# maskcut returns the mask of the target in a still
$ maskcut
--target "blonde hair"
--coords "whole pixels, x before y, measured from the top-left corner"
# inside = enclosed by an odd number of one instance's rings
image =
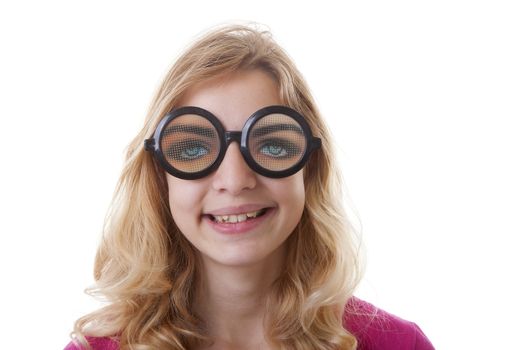
[[[148,112],[144,127],[128,146],[126,160],[104,228],[104,234],[96,256],[94,272],[96,283],[87,293],[106,299],[108,305],[76,321],[73,337],[89,349],[86,337],[114,337],[119,340],[121,349],[186,349],[210,340],[205,333],[205,326],[193,309],[194,286],[198,283],[197,252],[181,233],[172,219],[168,203],[168,191],[164,173],[143,146],[144,139],[151,137],[159,120],[172,109],[185,91],[196,83],[224,74],[242,70],[260,69],[270,74],[277,81],[283,103],[304,115],[314,134],[322,139],[322,148],[314,153],[304,169],[306,200],[304,211],[297,227],[287,240],[288,252],[285,269],[275,282],[267,300],[268,322],[265,326],[265,338],[282,349],[356,349],[356,339],[343,326],[344,308],[355,289],[360,278],[357,250],[353,240],[353,229],[342,207],[342,182],[335,164],[328,130],[319,114],[305,81],[288,56],[272,39],[270,33],[251,26],[233,25],[215,29],[198,40],[177,60],[166,76],[155,96]]]

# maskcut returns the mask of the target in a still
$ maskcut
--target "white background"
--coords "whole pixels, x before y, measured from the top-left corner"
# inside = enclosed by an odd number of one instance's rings
[[[201,32],[224,21],[247,20],[265,23],[302,70],[322,111],[333,129],[350,201],[361,222],[368,255],[368,269],[358,295],[395,314],[418,323],[438,349],[494,349],[503,346],[504,276],[505,142],[505,12],[501,1],[340,1],[331,6],[324,2],[214,1],[202,2],[132,1],[13,1],[0,3],[0,218],[0,328],[2,349],[63,349],[75,319],[100,305],[82,292],[92,281],[92,264],[105,214],[121,167],[126,145],[141,127],[149,102],[164,73],[179,53]]]

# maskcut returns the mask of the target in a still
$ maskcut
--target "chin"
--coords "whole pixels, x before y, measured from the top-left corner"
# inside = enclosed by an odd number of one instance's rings
[[[258,246],[252,246],[241,247],[244,249],[240,249],[237,247],[232,248],[229,250],[223,250],[218,253],[220,254],[213,254],[213,256],[208,256],[211,260],[220,265],[224,266],[241,268],[242,267],[248,267],[259,266],[263,264],[270,269],[281,264],[283,257],[283,249],[279,249],[285,245],[281,243],[281,246],[273,250],[269,247],[271,249],[262,249]]]
[[[246,254],[234,254],[227,256],[211,257],[210,258],[212,261],[220,265],[228,267],[237,267],[235,268],[248,267],[253,266],[265,260],[265,259],[257,256],[253,256]]]

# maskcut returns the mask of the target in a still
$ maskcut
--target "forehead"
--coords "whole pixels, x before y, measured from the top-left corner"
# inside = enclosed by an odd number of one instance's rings
[[[179,101],[176,107],[187,106],[194,106],[206,109],[216,116],[227,130],[240,130],[243,126],[248,117],[261,108],[271,105],[277,105],[282,104],[277,83],[269,74],[261,70],[240,71],[203,81],[189,88]]]

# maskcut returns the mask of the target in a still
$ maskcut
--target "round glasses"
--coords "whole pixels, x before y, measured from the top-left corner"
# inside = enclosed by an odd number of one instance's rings
[[[272,178],[280,178],[289,176],[300,170],[307,162],[311,153],[322,145],[320,138],[313,137],[309,126],[302,115],[287,106],[268,106],[257,111],[250,116],[241,131],[225,131],[218,118],[208,111],[198,107],[189,106],[176,109],[168,113],[159,123],[152,138],[146,139],[144,143],[145,150],[152,152],[163,169],[173,176],[183,179],[197,179],[205,177],[217,169],[224,158],[227,148],[233,140],[239,143],[242,156],[250,168],[261,175]]]

